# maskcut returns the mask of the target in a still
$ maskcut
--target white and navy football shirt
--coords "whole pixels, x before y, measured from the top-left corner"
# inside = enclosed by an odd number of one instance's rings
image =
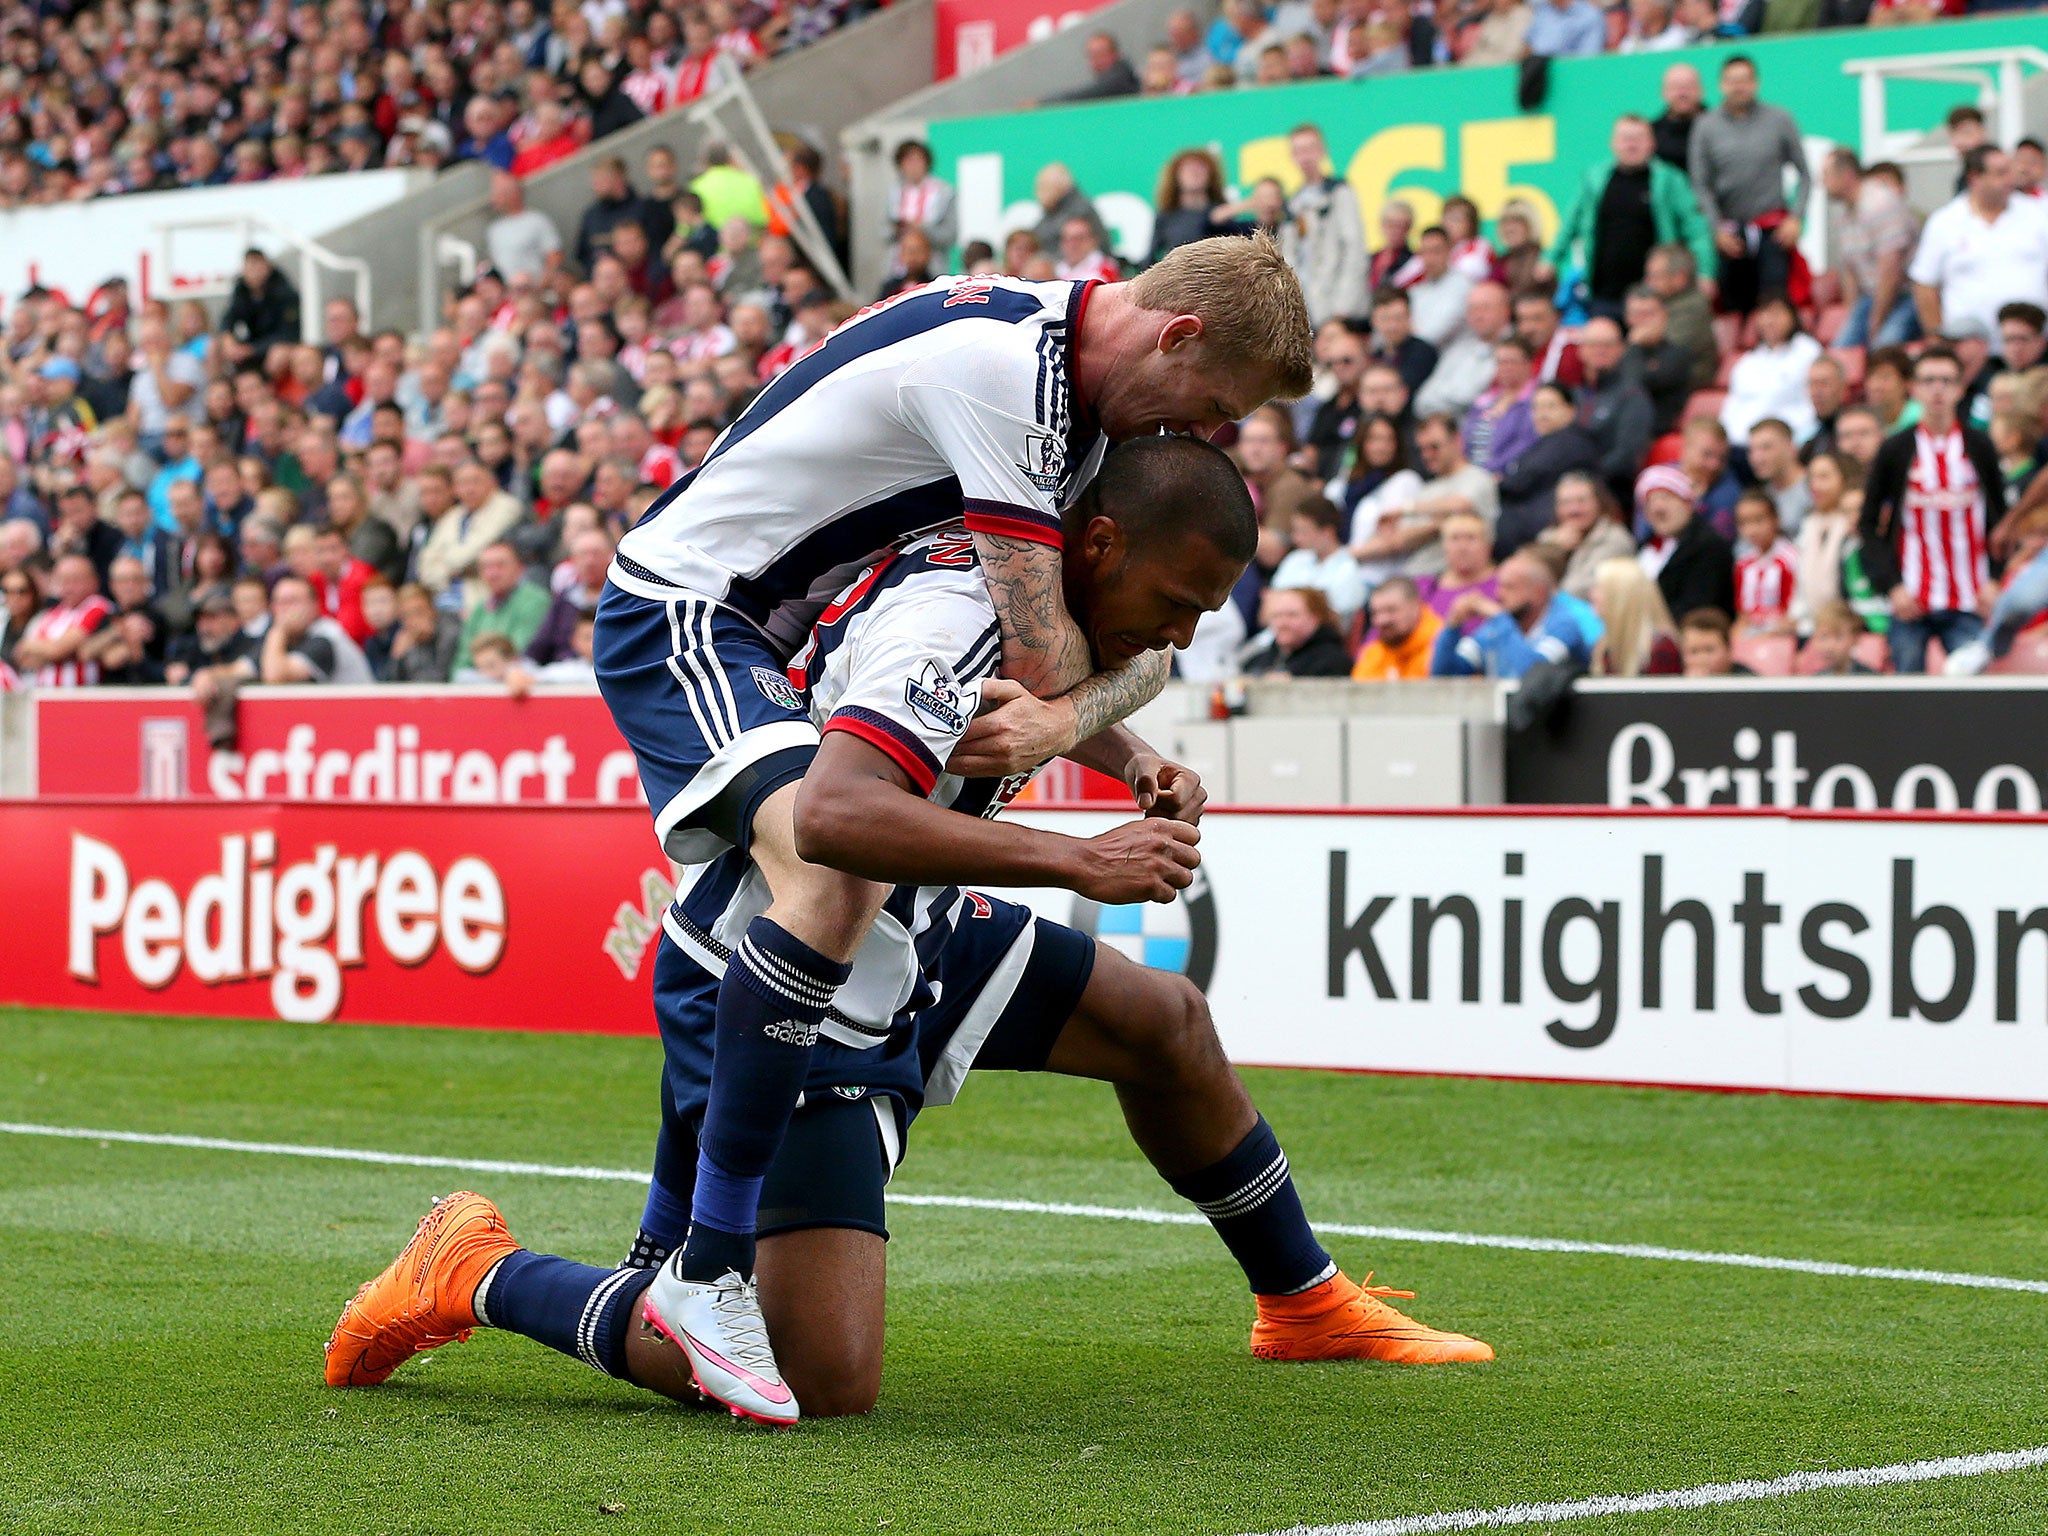
[[[913,536],[963,521],[970,531],[1060,543],[1060,511],[1092,474],[1104,451],[1100,433],[1076,413],[1073,352],[1091,282],[1028,283],[1004,277],[946,278],[868,308],[770,383],[713,444],[703,465],[671,487],[621,543],[610,579],[625,591],[662,602],[681,589],[719,602],[761,627],[788,652],[801,645],[815,615],[870,557]]]
[[[849,731],[888,754],[927,798],[964,814],[991,818],[1021,791],[1032,775],[967,780],[946,772],[943,765],[976,713],[982,684],[1001,667],[1001,640],[993,605],[966,527],[957,525],[874,560],[821,614],[810,638],[789,665],[789,678],[804,692],[820,732]],[[934,1002],[927,977],[966,905],[976,900],[956,887],[898,887],[891,893],[821,1031],[856,1049],[886,1035],[900,1012]],[[732,851],[702,870],[678,897],[666,919],[670,937],[715,975],[722,972],[727,953],[770,900],[766,884],[749,860]]]

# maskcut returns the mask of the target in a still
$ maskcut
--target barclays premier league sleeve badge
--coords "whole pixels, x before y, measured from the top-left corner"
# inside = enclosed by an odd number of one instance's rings
[[[958,736],[966,732],[967,720],[962,694],[949,670],[943,663],[933,660],[927,662],[918,677],[905,680],[905,702],[920,723],[935,733]]]

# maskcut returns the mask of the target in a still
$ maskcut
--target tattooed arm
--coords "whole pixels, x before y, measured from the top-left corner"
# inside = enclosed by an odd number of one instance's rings
[[[1093,671],[1086,638],[1068,612],[1062,592],[1062,551],[1057,544],[979,532],[972,539],[994,604],[1003,639],[1003,675],[1043,699],[1065,694]]]
[[[1060,551],[1042,542],[976,533],[975,540],[1003,633],[1004,678],[1018,686],[1013,692],[997,686],[984,694],[984,713],[966,735],[948,767],[954,772],[978,777],[1019,772],[1061,755],[1132,713],[1159,693],[1171,668],[1165,652],[1147,653],[1111,672],[1093,672],[1087,640],[1066,610],[1060,587]]]
[[[1116,723],[1158,695],[1171,667],[1166,652],[1147,652],[1115,672],[1090,674],[1063,697],[1042,701],[1008,678],[994,678],[982,684],[982,711],[949,759],[947,771],[967,777],[999,776],[1024,771],[1063,754],[1130,782],[1129,764],[1149,752],[1133,734],[1116,728]]]

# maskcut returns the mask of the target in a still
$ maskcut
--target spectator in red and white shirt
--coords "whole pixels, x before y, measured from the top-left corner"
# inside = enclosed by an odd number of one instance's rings
[[[112,604],[100,593],[98,573],[91,560],[82,554],[68,554],[57,561],[50,580],[55,602],[37,616],[14,651],[17,668],[40,686],[96,686],[100,669],[96,663],[77,659],[85,640],[109,621],[114,612]]]
[[[1067,219],[1061,227],[1056,273],[1060,280],[1095,280],[1113,282],[1120,280],[1121,272],[1115,260],[1102,250],[1094,227],[1087,218],[1076,217]]]
[[[336,620],[358,645],[368,639],[374,628],[363,615],[362,588],[377,576],[376,569],[352,554],[346,532],[330,522],[318,528],[312,547],[312,568],[307,576],[324,614]]]
[[[1800,557],[1797,548],[1784,536],[1775,502],[1767,491],[1757,486],[1743,491],[1735,506],[1736,527],[1745,549],[1735,565],[1736,617],[1747,635],[1785,635],[1793,633],[1791,613],[1797,590]]]
[[[626,53],[629,69],[618,87],[646,117],[656,116],[673,103],[676,77],[661,59],[656,58],[652,45],[644,34],[635,34],[627,39]]]
[[[683,25],[685,51],[676,66],[669,106],[679,106],[732,82],[739,74],[738,65],[720,48],[717,34],[710,24],[698,15],[685,17]]]
[[[1958,413],[1964,386],[1960,361],[1952,350],[1936,344],[1923,352],[1914,365],[1913,394],[1922,411],[1917,427],[1886,439],[1871,469],[1861,522],[1863,567],[1874,590],[1888,594],[1891,614],[1889,637],[1894,666],[1900,673],[1925,672],[1927,640],[1938,637],[1949,654],[1980,637],[1984,626],[1979,610],[1988,587],[1987,531],[2002,519],[2006,505],[1997,449],[1986,435],[1961,421]]]

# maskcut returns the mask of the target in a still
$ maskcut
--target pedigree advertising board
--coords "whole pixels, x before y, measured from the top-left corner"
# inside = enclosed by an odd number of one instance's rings
[[[652,1029],[641,970],[674,886],[644,810],[128,803],[10,803],[1,808],[11,875],[0,883],[0,1001],[133,1012],[622,1033]]]

